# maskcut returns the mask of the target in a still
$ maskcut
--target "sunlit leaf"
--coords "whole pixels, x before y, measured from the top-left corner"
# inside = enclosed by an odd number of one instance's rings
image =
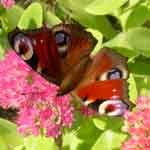
[[[47,12],[46,12],[45,16],[46,24],[47,22],[49,26],[52,26],[58,24],[62,22],[59,18],[50,11],[49,11]]]
[[[60,8],[65,9],[69,16],[78,22],[82,25],[88,28],[92,28],[101,32],[105,38],[109,39],[115,36],[116,35],[116,31],[115,30],[112,26],[108,20],[105,16],[100,16],[92,15],[88,13],[82,9],[73,4],[68,2],[68,0],[67,1],[65,0],[59,0]]]
[[[24,145],[26,149],[27,150],[49,150],[47,149],[54,150],[58,150],[57,146],[54,141],[55,140],[51,138],[47,138],[43,136],[43,137],[40,136],[36,137],[30,136],[26,138],[25,139]]]
[[[123,119],[120,117],[111,117],[105,116],[101,116],[97,118],[92,119],[94,120],[93,121],[97,128],[99,128],[101,130],[111,129],[120,131],[121,128],[123,124]]]
[[[3,137],[3,141],[5,142],[6,146],[14,147],[21,144],[23,142],[23,138],[18,134],[16,129],[16,125],[6,120],[2,119],[0,119],[0,136]]]
[[[92,148],[92,150],[96,150],[100,149],[105,150],[117,150],[117,149],[119,150],[121,146],[123,141],[127,138],[127,135],[123,133],[114,131],[112,130],[106,130],[106,131],[102,133],[98,139],[95,144]]]
[[[43,22],[43,14],[42,5],[41,7],[40,3],[34,2],[36,3],[32,3],[24,12],[19,21],[18,26],[20,29],[26,29],[31,28],[29,29],[37,28],[41,27]]]
[[[144,6],[139,6],[135,8],[132,10],[132,12],[128,17],[126,24],[126,29],[130,28],[134,28],[138,26],[141,26],[146,20],[150,19],[150,12],[148,8]]]
[[[99,31],[95,30],[89,28],[89,29],[86,30],[90,32],[91,32],[93,36],[94,36],[97,41],[97,43],[92,52],[92,55],[94,55],[101,49],[102,45],[103,36]]]
[[[86,11],[92,14],[97,15],[103,15],[111,13],[112,11],[118,8],[127,2],[129,0],[95,0],[87,6]]]
[[[23,8],[20,7],[16,5],[17,6],[14,6],[11,8],[5,11],[5,13],[3,13],[2,17],[3,17],[2,21],[3,19],[3,26],[7,32],[8,32],[16,28],[18,22],[23,12]]]
[[[3,136],[0,136],[0,150],[6,150],[7,148],[7,146],[3,139]]]
[[[128,42],[131,47],[135,49],[142,54],[147,57],[150,57],[150,39],[149,41],[150,37],[150,29],[139,27],[140,28],[135,28],[126,33],[127,39]]]
[[[134,78],[133,74],[130,74],[128,81],[129,85],[128,87],[129,91],[128,93],[129,97],[130,100],[134,103],[135,103],[138,95],[137,87],[136,86],[136,82]]]

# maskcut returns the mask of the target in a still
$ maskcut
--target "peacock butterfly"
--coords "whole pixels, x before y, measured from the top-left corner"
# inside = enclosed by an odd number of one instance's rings
[[[100,114],[106,114],[110,116],[115,116],[122,115],[131,105],[128,100],[127,87],[127,83],[126,81],[128,77],[127,63],[127,59],[119,54],[108,48],[102,48],[95,56],[91,57],[91,52],[95,45],[97,41],[92,35],[92,34],[84,30],[84,28],[76,24],[60,24],[51,28],[43,27],[39,29],[29,30],[21,30],[17,29],[9,34],[8,37],[10,44],[17,53],[25,61],[35,70],[48,80],[60,86],[59,94],[61,95],[70,92],[74,93],[80,98],[82,103],[87,106],[87,105],[98,112]]]

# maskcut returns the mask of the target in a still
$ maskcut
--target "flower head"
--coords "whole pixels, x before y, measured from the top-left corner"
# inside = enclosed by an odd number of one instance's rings
[[[12,107],[16,107],[19,109],[17,122],[18,126],[18,130],[25,135],[31,134],[36,135],[41,133],[48,136],[58,137],[61,133],[61,127],[71,127],[73,120],[73,107],[71,106],[70,99],[71,99],[70,95],[57,96],[58,86],[48,82],[41,76],[37,73],[32,70],[19,56],[17,56],[15,52],[11,51],[6,55],[6,58],[0,62],[1,71],[0,69],[0,106],[7,108]]]
[[[150,110],[150,98],[148,97],[143,97],[143,96],[138,98],[136,107],[136,111],[132,112],[126,112],[125,117],[124,115],[125,121],[126,126],[127,124],[127,131],[131,136],[131,137],[128,141],[123,144],[122,150],[149,150],[150,148],[150,116],[149,118]]]
[[[4,8],[8,8],[12,7],[15,3],[15,1],[13,0],[0,0],[0,2],[3,6]]]

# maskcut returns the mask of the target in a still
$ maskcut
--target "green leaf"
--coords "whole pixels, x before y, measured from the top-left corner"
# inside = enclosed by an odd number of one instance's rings
[[[2,13],[5,13],[6,9],[2,6],[0,4],[0,16],[4,14]]]
[[[74,5],[74,7],[77,7],[82,9],[88,5],[89,5],[90,2],[91,4],[91,0],[65,0],[64,3]]]
[[[95,143],[95,142],[98,138],[102,132],[97,128],[96,127],[93,122],[91,118],[88,119],[86,116],[84,121],[85,122],[83,122],[78,130],[77,135],[77,136],[81,141],[82,139],[82,143],[79,144],[78,149],[79,150],[84,150],[82,149],[90,150],[91,150],[91,149]],[[94,132],[94,137],[93,135]]]
[[[123,4],[124,4],[129,0],[95,0],[87,6],[86,9],[87,12],[95,15],[105,15],[110,13],[116,9],[120,8]]]
[[[16,129],[16,125],[6,120],[2,119],[0,119],[0,135],[3,139],[4,143],[5,141],[6,146],[14,147],[19,145],[22,144],[23,140],[23,138],[17,133]]]
[[[141,56],[137,58],[133,61],[135,62],[129,62],[128,64],[129,72],[131,72],[134,79],[134,81],[136,85],[137,94],[140,95],[147,96],[149,94],[150,86],[150,69],[149,71],[150,65],[150,58],[146,58],[146,57]],[[129,89],[129,94],[130,96],[130,92],[134,92],[134,86],[132,89],[132,86],[130,91]],[[130,89],[130,85],[129,83],[129,87]],[[132,84],[134,85],[133,82]],[[136,93],[131,93],[134,94]]]
[[[143,6],[137,6],[139,7],[134,7],[136,8],[132,9],[132,13],[129,14],[131,15],[129,15],[127,20],[126,23],[126,28],[125,26],[126,30],[127,30],[127,29],[136,27],[140,26],[145,23],[146,20],[150,19],[150,12],[148,8],[149,7]]]
[[[49,26],[53,26],[62,22],[59,18],[50,11],[47,11],[45,15],[46,24],[47,22]]]
[[[127,39],[128,42],[131,47],[135,49],[140,53],[147,57],[150,57],[150,29],[140,27],[138,28],[133,28],[132,30],[128,30],[130,31],[126,33]]]
[[[121,146],[122,142],[124,142],[127,137],[127,135],[123,133],[119,132],[117,132],[110,130],[106,130],[106,131],[102,133],[98,139],[95,144],[92,148],[91,150],[101,150],[99,149],[104,150],[115,150],[119,149],[117,150],[121,149]]]
[[[127,37],[125,32],[121,32],[123,33],[120,33],[112,39],[105,43],[104,42],[102,46],[104,47],[108,47],[114,49],[118,52],[124,56],[131,58],[132,58],[139,55],[139,52],[132,48],[129,44],[127,40]]]
[[[26,150],[49,150],[47,149],[54,150],[58,150],[58,149],[54,141],[54,139],[45,137],[40,137],[42,136],[35,137],[31,136],[26,138],[25,137],[24,143],[24,147],[25,145]]]
[[[92,28],[101,32],[105,38],[109,39],[115,36],[116,34],[116,32],[108,20],[105,16],[98,16],[92,15],[88,13],[82,9],[71,3],[69,3],[69,0],[60,0],[58,1],[60,9],[66,11],[67,14],[68,12],[68,15],[76,21],[80,23],[82,25],[88,28]]]
[[[129,52],[131,53],[129,55],[132,57],[136,55],[140,55],[140,54],[145,56],[146,57],[150,57],[150,41],[149,43],[150,35],[150,29],[149,29],[142,27],[138,27],[136,28],[131,29],[127,32],[123,32],[117,35],[116,37],[109,41],[103,44],[105,45],[102,46],[105,46],[113,48],[118,48],[125,49]]]
[[[142,76],[146,75],[144,76],[150,76],[150,68],[149,70],[150,66],[150,59],[147,59],[146,61],[142,59],[137,59],[135,60],[137,61],[128,63],[129,71],[130,72],[134,74],[137,74]]]
[[[21,29],[26,29],[31,28],[29,29],[40,28],[42,26],[43,20],[43,14],[42,5],[41,7],[40,3],[34,2],[36,3],[33,3],[30,5],[29,6],[24,12],[19,21],[18,26]]]
[[[80,139],[77,135],[78,133],[78,129],[80,129],[80,125],[81,127],[85,120],[85,116],[84,118],[80,113],[76,112],[75,115],[75,119],[76,121],[74,123],[72,128],[70,129],[66,129],[63,135],[63,150],[77,150],[80,143],[81,145],[83,141],[84,140]]]
[[[136,82],[134,78],[133,74],[130,73],[129,80],[128,78],[129,87],[128,85],[129,93],[128,91],[129,98],[131,101],[131,102],[135,103],[138,95],[137,87],[136,86]]]
[[[23,12],[23,9],[20,7],[16,5],[11,8],[9,9],[6,9],[5,13],[3,13],[2,17],[3,29],[4,27],[6,31],[9,32],[14,29],[15,29],[20,18]]]
[[[2,136],[0,136],[0,150],[6,150],[7,148],[7,146],[5,142],[4,141]]]
[[[97,128],[101,129],[99,130],[104,130],[108,129],[120,131],[121,128],[123,124],[123,119],[120,117],[111,117],[105,116],[101,116],[97,118],[92,119],[94,120],[93,121]]]
[[[135,74],[134,76],[137,88],[138,92],[138,95],[143,96],[148,96],[149,95],[150,87],[150,76],[145,76],[147,75],[142,76],[138,75]]]
[[[101,132],[100,130],[96,128],[92,120],[92,118],[86,117],[78,113],[76,113],[76,120],[75,124],[72,129],[66,131],[63,137],[63,150],[81,150],[85,149],[87,150],[91,150],[92,147],[99,136],[100,136]],[[93,135],[94,132],[94,137]]]
[[[8,42],[7,35],[3,29],[0,29],[0,60],[4,58],[5,50],[8,49],[9,45]]]
[[[103,46],[110,47],[120,47],[125,48],[131,50],[132,48],[129,44],[127,40],[126,34],[123,32],[121,33],[120,33],[114,37],[114,38],[107,42],[103,44]]]
[[[95,55],[101,48],[102,44],[103,36],[98,30],[93,30],[95,29],[88,28],[87,31],[91,32],[94,37],[96,38],[97,42],[97,43],[92,52],[92,55]]]
[[[63,136],[63,150],[77,150],[78,149],[78,145],[80,145],[83,141],[79,138],[77,136],[76,130],[75,132],[74,130],[70,132],[66,132]]]
[[[132,7],[138,4],[142,1],[144,0],[129,0],[129,7]]]
[[[13,150],[25,150],[25,149],[24,145],[22,145],[15,147],[15,149]]]

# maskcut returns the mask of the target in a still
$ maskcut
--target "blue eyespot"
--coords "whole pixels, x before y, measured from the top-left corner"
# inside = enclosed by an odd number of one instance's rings
[[[55,35],[56,42],[58,50],[59,53],[61,57],[65,57],[67,54],[70,41],[70,37],[67,33],[60,31],[58,32],[56,32]]]
[[[111,80],[120,79],[122,78],[122,71],[117,68],[113,68],[115,69],[110,70],[107,75],[107,79]]]

